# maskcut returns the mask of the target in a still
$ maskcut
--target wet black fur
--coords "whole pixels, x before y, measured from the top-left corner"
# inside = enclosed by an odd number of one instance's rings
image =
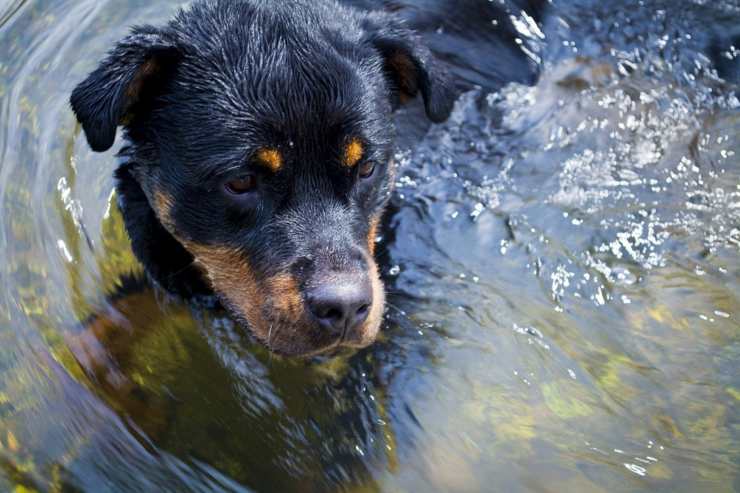
[[[110,52],[97,69],[74,90],[70,101],[93,150],[105,151],[113,145],[117,126],[124,126],[127,144],[121,152],[122,163],[116,173],[121,208],[135,252],[153,278],[168,290],[184,296],[207,293],[209,288],[192,264],[193,257],[162,225],[151,206],[155,190],[172,197],[172,214],[179,237],[204,245],[227,245],[247,253],[259,276],[267,276],[288,270],[304,283],[318,270],[340,270],[360,266],[369,228],[369,218],[381,213],[391,191],[390,161],[394,136],[391,114],[403,98],[421,94],[429,119],[439,123],[450,113],[455,98],[447,76],[417,36],[392,15],[346,8],[331,1],[298,1],[220,0],[195,3],[164,27],[138,26]],[[360,179],[356,170],[341,166],[342,149],[349,137],[361,137],[366,151],[363,159],[377,163],[372,178]],[[223,192],[223,183],[250,170],[259,173],[259,194],[236,198]],[[281,150],[286,165],[275,175],[255,166],[255,152],[266,145]]]

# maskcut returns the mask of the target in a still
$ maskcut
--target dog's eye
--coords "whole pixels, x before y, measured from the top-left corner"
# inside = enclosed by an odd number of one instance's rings
[[[242,195],[254,191],[257,185],[257,179],[255,175],[246,175],[241,177],[234,179],[228,182],[224,185],[227,192],[234,195]]]
[[[359,166],[359,176],[364,179],[368,178],[372,176],[375,170],[375,163],[371,161],[366,161]]]

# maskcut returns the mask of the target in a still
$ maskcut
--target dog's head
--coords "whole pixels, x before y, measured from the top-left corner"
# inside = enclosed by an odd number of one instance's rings
[[[245,322],[254,335],[276,352],[295,355],[315,354],[338,346],[364,346],[375,340],[384,310],[384,291],[373,256],[377,225],[391,191],[393,178],[391,113],[398,104],[421,93],[429,119],[439,122],[448,116],[454,99],[448,80],[417,36],[387,14],[355,12],[330,2],[283,2],[215,1],[195,4],[163,28],[139,27],[117,45],[95,71],[74,90],[70,101],[93,150],[104,151],[113,145],[117,126],[124,126],[132,150],[129,166],[159,224],[188,253],[210,287],[235,317]]]

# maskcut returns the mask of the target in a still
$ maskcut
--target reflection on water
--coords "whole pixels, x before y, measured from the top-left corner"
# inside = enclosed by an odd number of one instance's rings
[[[740,108],[739,93],[740,6],[732,0],[491,2],[419,1],[401,5],[401,12],[420,28],[466,87],[449,122],[427,129],[413,106],[399,115],[401,173],[380,252],[390,294],[383,339],[365,351],[320,361],[289,361],[267,354],[219,311],[188,306],[147,287],[131,254],[111,190],[115,157],[90,153],[66,103],[70,90],[132,23],[166,21],[180,2],[35,1],[10,1],[0,13],[0,459],[0,490],[77,491],[238,491],[415,490],[452,491],[735,491],[740,489],[740,374]]]

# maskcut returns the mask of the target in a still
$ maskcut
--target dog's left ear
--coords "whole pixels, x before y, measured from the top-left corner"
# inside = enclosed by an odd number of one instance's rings
[[[447,119],[454,105],[456,94],[447,71],[441,65],[415,32],[404,27],[397,19],[385,15],[370,16],[366,25],[366,39],[383,57],[384,70],[394,92],[393,99],[394,108],[421,93],[428,118],[435,123],[439,123]]]
[[[136,114],[137,107],[141,108],[155,96],[172,74],[180,57],[179,51],[154,27],[136,27],[129,36],[121,40],[93,72],[75,88],[70,98],[72,109],[83,126],[89,145],[94,151],[103,152],[110,148],[114,142],[117,126],[129,122]]]

